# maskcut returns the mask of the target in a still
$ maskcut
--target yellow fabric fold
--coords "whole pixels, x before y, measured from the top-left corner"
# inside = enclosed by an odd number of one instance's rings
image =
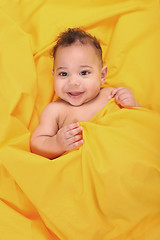
[[[57,0],[28,0],[18,1],[0,0],[0,27],[1,31],[0,42],[0,137],[0,235],[2,240],[22,240],[49,240],[53,239],[70,240],[112,240],[158,240],[160,236],[160,141],[160,99],[159,95],[160,85],[160,44],[160,14],[159,1],[155,0],[117,0],[89,1]],[[84,143],[80,148],[67,153],[53,161],[31,153],[29,147],[30,135],[38,123],[42,109],[51,101],[55,100],[54,89],[54,80],[51,73],[53,60],[50,56],[50,49],[54,46],[58,33],[69,27],[82,27],[101,40],[104,63],[108,65],[108,75],[104,86],[127,86],[132,90],[138,102],[143,106],[142,108],[122,109],[117,106],[112,98],[89,122],[82,122]]]

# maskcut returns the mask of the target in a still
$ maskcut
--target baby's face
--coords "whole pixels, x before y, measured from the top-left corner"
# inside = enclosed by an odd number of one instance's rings
[[[106,75],[103,70],[101,64],[99,57],[96,52],[93,46],[89,45],[90,44],[83,45],[78,42],[70,46],[64,47],[60,47],[57,49],[56,56],[54,64],[54,72],[53,72],[55,84],[55,90],[58,96],[62,99],[74,106],[79,106],[91,100],[97,96],[100,90],[100,86],[104,83]],[[106,73],[106,68],[105,71]]]

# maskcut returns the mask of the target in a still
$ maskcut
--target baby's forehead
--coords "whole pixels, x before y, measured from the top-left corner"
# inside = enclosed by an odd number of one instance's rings
[[[77,52],[79,48],[81,52],[81,48],[85,51],[86,49],[86,53],[87,55],[89,50],[90,50],[96,54],[100,62],[102,63],[102,59],[101,55],[98,50],[91,41],[88,41],[82,42],[78,40],[77,41],[70,44],[68,44],[62,45],[57,48],[56,53],[54,59],[55,61],[56,57],[57,56],[62,53],[64,52],[62,51],[66,49],[69,55],[71,49],[74,49],[76,51],[77,49]]]

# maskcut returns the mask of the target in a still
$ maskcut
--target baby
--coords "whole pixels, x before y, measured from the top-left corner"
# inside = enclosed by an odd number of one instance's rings
[[[59,39],[53,50],[54,63],[53,72],[55,91],[60,99],[47,105],[41,115],[39,124],[33,133],[31,139],[31,150],[32,152],[51,159],[58,157],[66,152],[81,146],[83,144],[82,129],[78,122],[85,122],[91,119],[97,112],[101,110],[112,97],[115,97],[116,103],[122,107],[141,107],[135,99],[130,89],[123,87],[114,88],[110,87],[101,88],[105,81],[107,73],[107,66],[103,66],[102,57],[102,50],[100,44],[97,39],[79,28],[72,28],[60,34]]]

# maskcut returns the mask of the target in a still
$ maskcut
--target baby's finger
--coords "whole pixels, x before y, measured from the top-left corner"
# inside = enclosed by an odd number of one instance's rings
[[[64,127],[64,129],[66,132],[76,128],[79,127],[79,123],[77,122],[70,124]]]
[[[70,124],[66,126],[65,126],[62,128],[64,133],[68,132],[79,127],[79,123],[77,122]]]
[[[118,89],[117,90],[117,91],[115,95],[122,96],[120,95],[125,94],[126,95],[127,94],[128,96],[129,93],[127,89],[128,88],[122,87]]]
[[[115,96],[117,94],[119,90],[123,89],[125,87],[117,87],[113,89],[110,94],[108,98],[109,100]]]
[[[122,98],[124,99],[120,98],[122,99],[119,98],[117,100],[116,98],[116,103],[124,107],[126,105],[127,99],[128,98]]]
[[[79,127],[69,130],[66,132],[66,138],[68,139],[73,137],[82,132],[83,129],[80,125]]]
[[[67,144],[70,145],[80,140],[82,140],[82,134],[78,134],[72,137],[67,139]]]
[[[108,97],[109,100],[113,98],[115,95],[117,91],[116,88],[115,89],[111,91],[110,95]]]
[[[80,141],[77,141],[69,145],[67,151],[69,151],[81,146],[84,142],[85,141],[81,139]]]
[[[122,101],[127,98],[128,98],[128,94],[123,92],[118,92],[115,96],[115,100],[116,102],[121,101]]]

